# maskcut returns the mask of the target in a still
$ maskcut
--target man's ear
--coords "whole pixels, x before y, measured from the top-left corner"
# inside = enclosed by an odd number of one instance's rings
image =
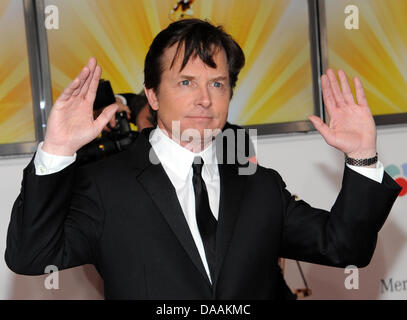
[[[146,96],[148,100],[148,102],[152,109],[156,111],[159,109],[158,97],[153,88],[148,89],[144,87],[144,91]]]

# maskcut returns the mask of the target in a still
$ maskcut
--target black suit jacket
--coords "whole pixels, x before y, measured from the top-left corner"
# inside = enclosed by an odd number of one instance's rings
[[[296,201],[286,189],[283,181],[276,171],[258,166],[255,173],[247,176],[239,175],[237,165],[220,164],[220,203],[217,236],[217,274],[211,286],[173,187],[162,166],[150,163],[149,157],[151,146],[148,140],[148,129],[138,136],[130,149],[96,163],[81,167],[74,164],[55,174],[36,177],[33,160],[24,170],[21,192],[14,204],[8,232],[5,259],[10,269],[17,273],[28,275],[42,275],[47,265],[54,265],[62,269],[93,263],[104,280],[105,298],[113,299],[279,299],[280,270],[277,263],[278,256],[344,268],[350,264],[362,267],[368,264],[374,252],[377,236],[400,190],[399,186],[386,174],[381,185],[345,167],[342,189],[330,213],[311,207],[303,201]]]

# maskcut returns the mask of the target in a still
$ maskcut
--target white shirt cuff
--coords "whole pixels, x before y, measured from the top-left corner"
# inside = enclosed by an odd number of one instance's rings
[[[355,166],[350,165],[346,164],[349,168],[368,178],[369,178],[379,183],[382,183],[384,172],[384,167],[383,165],[379,160],[376,165],[376,168],[370,168]]]
[[[45,175],[55,173],[60,171],[67,167],[75,161],[77,156],[76,152],[73,156],[64,156],[54,155],[46,152],[42,150],[43,142],[40,142],[37,148],[37,151],[34,160],[35,169],[36,175]]]

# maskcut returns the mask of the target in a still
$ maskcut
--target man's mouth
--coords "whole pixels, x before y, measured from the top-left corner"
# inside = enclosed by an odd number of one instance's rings
[[[206,120],[209,119],[213,119],[213,117],[211,116],[199,115],[195,115],[197,116],[187,116],[187,118],[198,119]]]

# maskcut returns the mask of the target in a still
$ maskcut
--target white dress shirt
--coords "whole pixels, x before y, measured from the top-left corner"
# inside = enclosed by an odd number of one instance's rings
[[[150,142],[156,154],[175,189],[179,202],[208,276],[211,280],[208,264],[206,258],[203,244],[196,221],[195,208],[195,197],[192,180],[193,173],[192,168],[192,164],[195,157],[198,156],[202,158],[204,162],[202,172],[202,176],[207,188],[210,208],[215,218],[218,220],[220,195],[220,182],[216,152],[216,144],[212,143],[204,150],[198,153],[194,153],[181,146],[166,135],[158,126],[150,136]],[[38,147],[36,155],[34,159],[35,170],[37,175],[43,175],[55,173],[63,169],[68,166],[76,160],[76,154],[70,157],[53,155],[42,150],[42,141]],[[384,167],[379,161],[376,168],[366,168],[347,165],[350,168],[371,179],[381,183],[384,175]]]
[[[198,156],[203,159],[202,177],[207,187],[210,208],[215,218],[218,219],[219,208],[220,182],[216,152],[216,144],[212,143],[200,153],[193,153],[180,145],[166,135],[162,130],[157,127],[150,138],[150,142],[156,154],[176,191],[178,199],[203,263],[210,280],[211,278],[203,244],[196,221],[195,204],[195,195],[192,181],[193,173],[192,165],[194,158]]]

